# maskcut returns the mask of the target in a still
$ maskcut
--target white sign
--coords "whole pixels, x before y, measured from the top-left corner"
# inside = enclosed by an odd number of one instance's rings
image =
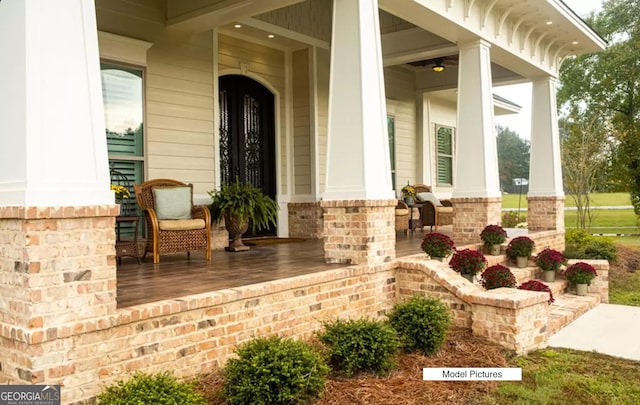
[[[428,381],[522,381],[522,368],[423,368],[423,380]]]

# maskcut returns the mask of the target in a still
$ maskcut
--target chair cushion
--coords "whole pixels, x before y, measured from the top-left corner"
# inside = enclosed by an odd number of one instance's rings
[[[442,204],[435,195],[431,192],[422,192],[416,194],[416,199],[420,202],[428,201],[432,203],[433,205],[437,207],[441,207],[443,205]]]
[[[191,187],[167,187],[165,188],[153,188],[154,203],[156,214],[159,220],[187,219],[191,219],[191,210],[192,206],[191,195]]]
[[[443,207],[438,207],[435,209],[439,212],[437,213],[453,213],[453,207],[441,206]]]
[[[395,215],[398,216],[409,215],[409,210],[407,209],[395,209]]]
[[[201,229],[205,228],[205,221],[202,219],[179,219],[175,220],[159,220],[158,223],[160,230],[167,231],[194,230]]]

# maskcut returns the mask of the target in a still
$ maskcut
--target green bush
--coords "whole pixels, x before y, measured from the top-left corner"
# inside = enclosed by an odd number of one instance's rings
[[[594,240],[590,241],[585,247],[584,251],[585,253],[585,259],[605,259],[611,261],[615,261],[617,257],[617,250],[615,245],[611,239],[600,237],[594,237]]]
[[[146,404],[163,405],[205,405],[206,403],[203,397],[195,391],[192,384],[178,381],[171,373],[167,372],[155,374],[148,374],[139,372],[135,374],[128,381],[118,381],[116,384],[106,387],[103,392],[98,395],[97,402],[98,405],[140,405]]]
[[[409,352],[420,351],[428,355],[436,353],[444,342],[451,322],[451,315],[448,307],[438,299],[428,298],[421,296],[415,296],[404,302],[395,305],[389,316],[390,323],[399,334],[401,343],[404,350]]]
[[[614,262],[617,256],[615,244],[610,238],[593,236],[583,230],[567,230],[565,237],[565,250],[564,254],[567,259],[605,259]]]
[[[337,320],[324,324],[324,330],[318,334],[319,340],[327,346],[329,361],[331,365],[348,377],[358,372],[369,371],[379,374],[387,373],[394,365],[393,357],[398,348],[398,341],[396,332],[387,323],[365,319],[356,320]]]
[[[235,405],[244,404],[250,405],[257,404],[297,404],[307,402],[323,391],[329,369],[320,354],[316,352],[306,343],[294,340],[277,337],[256,338],[237,347],[236,352],[238,358],[234,358],[228,361],[223,370],[223,380],[222,396],[230,403]]]
[[[519,213],[515,211],[507,211],[502,214],[502,219],[501,223],[503,227],[508,228],[514,228],[520,223],[526,222],[526,213]]]

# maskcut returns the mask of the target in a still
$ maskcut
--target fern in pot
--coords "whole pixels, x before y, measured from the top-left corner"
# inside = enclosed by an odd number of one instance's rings
[[[226,228],[232,240],[226,251],[245,251],[250,249],[242,241],[242,235],[247,231],[250,223],[254,232],[277,224],[278,205],[273,199],[266,195],[259,189],[248,183],[244,183],[236,179],[233,183],[221,186],[220,190],[208,192],[212,199],[211,210],[212,220],[219,223],[224,217]]]

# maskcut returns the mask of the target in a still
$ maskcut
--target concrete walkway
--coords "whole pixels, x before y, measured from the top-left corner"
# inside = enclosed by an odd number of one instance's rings
[[[586,351],[592,351],[613,356],[640,361],[640,307],[609,304],[600,304],[561,330],[549,339],[549,346],[567,348]]]

